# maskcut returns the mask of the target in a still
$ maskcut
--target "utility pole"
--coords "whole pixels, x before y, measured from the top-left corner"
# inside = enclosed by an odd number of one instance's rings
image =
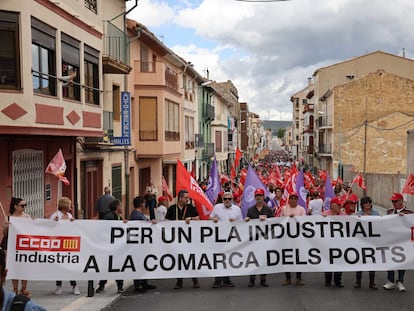
[[[367,127],[368,123],[367,116],[367,97],[365,97],[365,111],[364,130],[364,147],[363,166],[363,176],[365,180],[366,182],[367,180],[366,175],[366,171],[367,153]],[[363,195],[366,195],[367,191],[365,190],[363,190]]]

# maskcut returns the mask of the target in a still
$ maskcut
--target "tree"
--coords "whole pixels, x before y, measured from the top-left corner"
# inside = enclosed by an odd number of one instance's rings
[[[283,138],[285,134],[285,131],[287,130],[283,129],[279,129],[277,134],[278,138]]]

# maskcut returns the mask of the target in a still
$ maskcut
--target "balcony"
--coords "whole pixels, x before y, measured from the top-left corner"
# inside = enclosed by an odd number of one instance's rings
[[[103,37],[104,49],[102,55],[103,73],[120,74],[128,74],[132,69],[129,65],[129,39],[126,33],[125,33],[110,22],[105,22],[104,25],[104,39]]]
[[[215,147],[214,143],[206,143],[204,147],[203,154],[202,153],[203,158],[210,158],[214,156],[214,151]]]
[[[313,133],[314,131],[314,127],[313,123],[309,124],[308,126],[304,127],[303,133]]]
[[[314,104],[309,104],[309,103],[305,105],[303,111],[303,113],[310,112],[311,114],[314,110]]]
[[[318,153],[321,154],[332,154],[332,145],[330,144],[320,144],[318,147]]]
[[[195,134],[195,147],[198,148],[204,148],[204,135],[202,134]]]
[[[317,124],[319,128],[331,128],[332,126],[332,117],[328,116],[320,116],[317,121]]]
[[[205,104],[206,108],[205,113],[206,111],[204,118],[206,120],[214,120],[215,116],[215,107],[210,104]]]
[[[304,146],[305,152],[308,154],[313,154],[314,152],[314,145],[310,145],[308,146]]]

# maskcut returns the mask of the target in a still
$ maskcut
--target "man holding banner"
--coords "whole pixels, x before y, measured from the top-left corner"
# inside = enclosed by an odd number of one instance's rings
[[[257,188],[254,193],[255,201],[256,199],[256,204],[247,210],[247,214],[244,221],[248,221],[251,219],[259,219],[263,221],[268,218],[275,216],[272,210],[269,206],[267,206],[264,200],[265,190],[261,188]],[[264,287],[270,286],[266,283],[266,274],[260,274],[260,285]],[[255,283],[256,275],[250,275],[249,280],[248,287],[254,287]]]
[[[184,220],[188,225],[191,220],[199,220],[200,218],[196,208],[193,205],[188,203],[190,199],[189,192],[186,190],[179,190],[177,198],[177,203],[169,207],[169,208],[165,217],[166,220]],[[183,278],[178,278],[174,289],[181,289],[183,285]],[[192,278],[193,284],[193,288],[200,288],[199,283],[197,278]]]
[[[223,200],[223,203],[219,203],[214,206],[213,210],[210,215],[210,219],[215,222],[222,221],[231,221],[229,222],[238,221],[242,221],[243,219],[242,215],[241,210],[237,205],[233,204],[233,197],[231,192],[227,191],[228,192],[224,192],[222,200]],[[235,287],[229,276],[224,277],[215,277],[215,282],[213,283],[212,288],[218,288],[222,286],[229,287]]]

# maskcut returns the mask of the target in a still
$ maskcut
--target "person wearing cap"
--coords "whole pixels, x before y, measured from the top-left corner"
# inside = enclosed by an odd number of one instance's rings
[[[280,217],[286,216],[290,217],[299,216],[306,216],[306,209],[302,206],[298,205],[298,195],[295,191],[289,195],[288,204],[282,207]],[[282,284],[283,286],[287,286],[291,284],[291,275],[290,271],[285,273],[286,278],[284,282]],[[297,281],[297,285],[301,286],[305,285],[302,279],[302,273],[297,271],[296,275]]]
[[[406,214],[410,214],[414,212],[407,208],[404,204],[403,200],[403,195],[400,193],[394,193],[390,199],[394,207],[387,210],[387,215],[397,214],[403,216]],[[405,274],[405,270],[398,270],[398,278],[396,282],[394,282],[395,278],[395,274],[394,271],[387,271],[387,279],[388,279],[387,283],[383,285],[384,290],[389,290],[397,288],[400,292],[404,292],[406,290],[403,284]]]
[[[356,194],[352,193],[349,195],[344,195],[342,198],[343,204],[343,208],[346,214],[349,215],[353,215],[357,212],[358,197]]]
[[[362,209],[355,214],[358,216],[380,216],[379,212],[372,208],[372,201],[370,197],[369,196],[365,196],[361,198],[361,202],[360,202]],[[374,290],[378,289],[375,283],[375,271],[369,271],[369,288]],[[356,282],[354,286],[354,288],[361,288],[362,271],[358,271],[357,273],[356,271]]]
[[[346,215],[346,213],[341,210],[342,206],[342,201],[338,198],[336,197],[331,199],[330,204],[330,209],[325,211],[323,211],[322,215],[325,216],[333,216]],[[331,287],[332,278],[333,278],[335,286],[340,288],[344,287],[342,283],[342,272],[325,272],[325,286],[327,287]]]
[[[231,221],[229,222],[238,221],[242,221],[243,218],[240,207],[234,204],[233,203],[233,196],[231,192],[224,192],[222,198],[223,203],[219,203],[215,205],[210,215],[210,219],[214,221],[215,223],[219,221]],[[211,288],[218,288],[223,286],[228,287],[233,287],[235,286],[228,275],[224,277],[215,277],[215,280]]]
[[[267,218],[275,217],[271,207],[267,206],[264,199],[265,193],[264,189],[260,188],[257,188],[254,193],[256,204],[248,209],[247,214],[244,220],[248,221],[251,219],[259,219],[263,221]],[[266,283],[266,274],[262,274],[260,277],[260,284],[262,287],[266,287],[270,286]],[[255,283],[256,275],[250,275],[249,280],[248,287],[254,287]]]
[[[164,221],[167,212],[168,206],[168,200],[166,197],[162,196],[161,195],[158,199],[158,205],[155,212],[155,216],[157,221]]]

